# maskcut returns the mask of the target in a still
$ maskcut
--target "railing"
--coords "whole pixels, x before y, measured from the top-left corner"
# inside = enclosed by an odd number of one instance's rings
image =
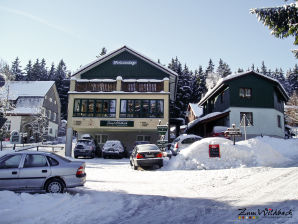
[[[160,92],[164,90],[163,88],[164,86],[163,82],[155,82],[157,83],[150,82],[146,83],[138,82],[122,82],[121,89],[122,91],[127,92],[135,92],[133,91],[142,92]]]
[[[75,91],[82,92],[90,91],[91,92],[109,92],[116,91],[116,82],[76,82],[75,89]]]

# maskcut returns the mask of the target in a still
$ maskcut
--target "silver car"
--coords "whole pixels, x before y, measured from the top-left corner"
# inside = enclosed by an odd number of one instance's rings
[[[83,186],[86,181],[85,163],[81,161],[73,161],[53,153],[48,152],[28,151],[23,151],[21,152],[14,152],[6,154],[0,158],[0,190],[29,191],[38,191],[42,190],[51,193],[63,193],[66,188],[71,188],[79,186]]]

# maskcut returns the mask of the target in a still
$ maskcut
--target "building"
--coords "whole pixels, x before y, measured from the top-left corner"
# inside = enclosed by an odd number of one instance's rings
[[[248,138],[258,136],[265,135],[279,137],[284,137],[285,124],[284,123],[284,104],[289,98],[286,92],[280,83],[276,80],[266,76],[251,71],[228,76],[217,83],[217,85],[207,93],[201,100],[198,105],[203,107],[203,115],[199,118],[188,125],[187,133],[192,133],[204,136],[211,136],[214,126],[224,126],[231,127],[232,123],[238,127],[246,124],[247,135]]]
[[[188,122],[191,122],[195,120],[200,117],[203,113],[203,108],[196,103],[189,103],[187,110],[187,114]]]
[[[6,112],[6,127],[9,132],[16,131],[20,133],[24,133],[25,140],[29,141],[29,139],[40,140],[37,136],[43,131],[43,137],[49,140],[57,137],[58,133],[58,128],[60,120],[60,111],[61,107],[58,93],[54,81],[9,81],[1,89],[1,96],[2,100],[7,99],[10,107]]]
[[[89,133],[96,139],[99,144],[103,144],[107,140],[120,140],[127,149],[131,149],[135,141],[140,141],[145,140],[155,144],[158,139],[157,126],[159,123],[165,125],[169,122],[169,105],[170,99],[174,100],[176,92],[177,74],[171,70],[128,47],[125,46],[99,58],[93,62],[81,68],[73,74],[70,85],[68,111],[67,137],[66,148],[66,155],[71,155],[71,142],[73,130],[77,132],[78,138],[83,134]]]

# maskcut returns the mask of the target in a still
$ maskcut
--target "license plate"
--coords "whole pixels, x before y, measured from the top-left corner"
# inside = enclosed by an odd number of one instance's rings
[[[81,149],[80,152],[84,152],[84,149]]]
[[[150,154],[148,155],[146,155],[146,157],[151,158],[155,156]]]

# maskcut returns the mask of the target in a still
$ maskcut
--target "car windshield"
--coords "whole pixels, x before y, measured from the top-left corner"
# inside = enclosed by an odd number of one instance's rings
[[[140,145],[138,146],[139,150],[159,150],[159,148],[155,145]]]
[[[118,141],[107,141],[104,146],[105,147],[110,147],[119,146],[122,144]]]
[[[80,144],[79,144],[75,147],[78,149],[84,149],[84,145]]]
[[[78,143],[87,144],[88,145],[92,144],[92,141],[88,140],[78,140],[77,144]]]

